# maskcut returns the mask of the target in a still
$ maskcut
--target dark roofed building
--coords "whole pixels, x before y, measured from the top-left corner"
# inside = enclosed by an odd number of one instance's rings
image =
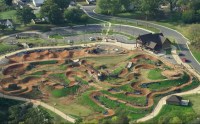
[[[171,43],[169,39],[165,37],[164,36],[162,33],[158,33],[154,34],[151,33],[147,34],[141,35],[135,40],[137,41],[137,45],[140,44],[141,46],[151,50],[158,51],[162,50],[163,48],[163,50],[171,48]]]
[[[169,97],[166,101],[167,104],[177,105],[181,105],[182,97],[174,95],[173,95]]]
[[[11,19],[2,19],[4,20],[0,20],[0,25],[4,25],[9,28],[12,28],[13,27],[13,23]]]

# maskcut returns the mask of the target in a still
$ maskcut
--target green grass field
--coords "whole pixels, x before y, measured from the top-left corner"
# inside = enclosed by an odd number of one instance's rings
[[[0,43],[0,54],[3,54],[8,52],[15,51],[21,49],[16,45],[9,45],[4,43]]]
[[[75,86],[67,88],[60,89],[56,89],[51,92],[54,97],[58,98],[73,94],[75,94],[80,86],[76,85]]]
[[[162,70],[160,69],[156,69],[158,68],[150,70],[149,70],[148,74],[148,78],[152,80],[157,80],[166,79],[166,77],[165,77],[161,74]]]
[[[16,10],[10,10],[8,11],[2,12],[0,13],[0,17],[3,19],[11,19],[15,21],[16,23]]]

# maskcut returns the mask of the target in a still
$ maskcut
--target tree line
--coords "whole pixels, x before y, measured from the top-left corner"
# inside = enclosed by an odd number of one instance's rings
[[[170,19],[173,21],[181,21],[185,23],[191,23],[200,22],[200,0],[98,0],[97,3],[97,9],[100,13],[110,15],[115,15],[126,12],[129,12],[133,14],[137,14],[138,13],[146,19],[148,20],[149,18],[158,19],[163,19],[164,17],[168,17],[165,19]],[[168,7],[168,10],[164,8],[164,7]]]
[[[77,6],[73,7],[69,7],[70,1],[72,0],[46,0],[42,6],[41,7],[39,14],[41,18],[47,18],[50,23],[52,24],[56,24],[56,25],[60,24],[71,23],[86,23],[88,20],[88,16]],[[33,9],[27,6],[26,6],[21,9],[17,9],[17,19],[24,24],[27,24],[31,22],[31,19],[35,19],[36,17],[34,13],[33,14]]]

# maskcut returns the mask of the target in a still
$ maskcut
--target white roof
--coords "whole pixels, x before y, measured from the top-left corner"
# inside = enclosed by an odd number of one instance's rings
[[[44,0],[32,0],[37,4],[43,4],[44,2]]]

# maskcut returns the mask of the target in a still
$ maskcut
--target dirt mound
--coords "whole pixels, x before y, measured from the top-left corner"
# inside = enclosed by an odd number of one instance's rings
[[[3,70],[3,74],[6,75],[10,75],[15,73],[19,74],[23,74],[24,68],[28,65],[22,64],[14,64],[16,65],[12,65]]]
[[[40,52],[40,55],[48,55],[49,53],[49,51],[47,50]]]
[[[166,70],[162,72],[162,75],[170,78],[179,77],[183,74],[182,72],[173,70]]]
[[[145,54],[141,54],[136,56],[130,61],[134,63],[135,63],[140,59],[149,59],[153,61],[158,61],[158,59],[152,56]]]
[[[60,57],[65,58],[69,56],[69,51],[65,50],[59,53]]]
[[[123,69],[119,75],[119,77],[123,77],[128,74],[128,69],[126,68],[124,69]]]
[[[136,69],[153,69],[157,67],[155,65],[147,64],[139,64],[141,65],[137,65],[133,68]]]

